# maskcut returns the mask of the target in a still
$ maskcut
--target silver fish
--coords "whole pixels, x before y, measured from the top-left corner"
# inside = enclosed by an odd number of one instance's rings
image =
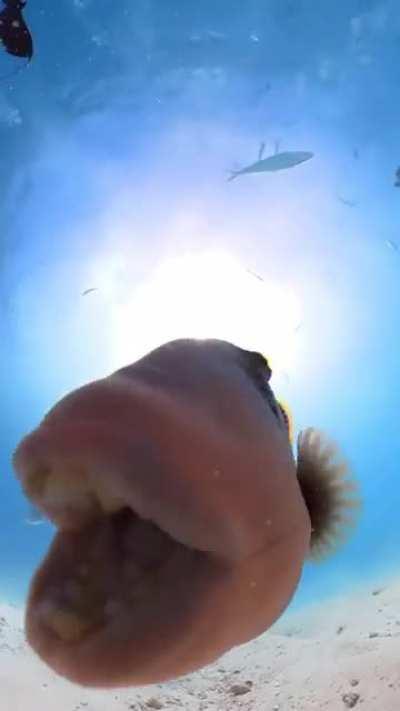
[[[248,173],[268,172],[272,172],[290,168],[295,166],[312,158],[314,154],[308,151],[286,151],[273,154],[264,159],[258,160],[252,164],[239,170],[232,171],[228,181],[232,180],[240,175]]]

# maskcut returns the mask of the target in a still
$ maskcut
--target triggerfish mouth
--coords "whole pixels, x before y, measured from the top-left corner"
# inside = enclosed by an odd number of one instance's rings
[[[270,389],[271,370],[264,356],[221,340],[178,339],[162,345],[129,366],[69,393],[51,409],[37,428],[20,442],[13,459],[14,469],[29,500],[58,528],[47,555],[34,575],[27,600],[25,629],[29,644],[48,666],[71,681],[87,687],[119,687],[163,682],[202,668],[232,648],[261,635],[280,617],[295,593],[306,559],[318,560],[334,550],[353,521],[358,502],[356,485],[336,449],[321,433],[311,427],[299,434],[296,459],[292,450],[289,415]]]

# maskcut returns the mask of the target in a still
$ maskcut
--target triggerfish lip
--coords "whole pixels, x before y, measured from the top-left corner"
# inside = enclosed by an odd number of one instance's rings
[[[186,376],[184,392],[176,393],[170,383],[178,364],[180,373],[191,360],[181,355],[185,348],[172,344],[160,349],[158,362],[154,352],[134,366],[78,389],[55,406],[39,427],[21,442],[14,457],[14,466],[28,496],[58,527],[67,528],[61,517],[60,504],[73,526],[73,509],[80,525],[85,511],[89,513],[87,523],[102,509],[107,515],[127,505],[143,519],[151,521],[179,542],[194,549],[216,554],[233,563],[265,547],[265,521],[273,511],[277,522],[280,514],[295,522],[305,511],[297,480],[295,463],[285,429],[251,386],[242,368],[230,366],[228,357],[238,351],[225,343],[222,367],[209,356],[189,369],[190,381]],[[230,395],[226,402],[216,392],[213,371],[218,365],[218,379]],[[271,528],[268,538],[275,540],[286,529],[283,520]],[[190,343],[188,356],[193,360],[200,355]],[[165,375],[159,365],[168,359]],[[195,382],[204,379],[204,385],[200,390]],[[143,365],[148,359],[151,363],[145,371]],[[189,392],[193,381],[194,393]]]
[[[260,495],[266,497],[270,486],[263,473],[268,466],[268,458],[260,456],[258,485],[243,491],[242,477],[246,472],[247,458],[238,443],[231,442],[227,457],[211,433],[207,433],[208,455],[201,457],[206,444],[199,433],[188,446],[195,459],[188,478],[183,457],[176,458],[165,440],[162,444],[140,432],[139,425],[135,436],[129,429],[117,428],[95,421],[67,423],[43,424],[21,442],[13,457],[13,465],[26,495],[43,514],[61,530],[77,530],[105,516],[110,516],[127,507],[143,520],[150,521],[180,543],[193,549],[213,554],[233,563],[256,552],[264,546],[266,507]],[[292,468],[295,481],[295,466],[288,457],[281,463]],[[179,427],[176,420],[173,424],[176,437]],[[236,472],[232,471],[232,458],[236,463]],[[174,435],[171,428],[169,445]]]

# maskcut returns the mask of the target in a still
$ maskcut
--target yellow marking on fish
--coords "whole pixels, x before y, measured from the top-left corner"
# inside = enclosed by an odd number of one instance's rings
[[[292,414],[290,409],[286,402],[286,401],[278,399],[278,403],[284,414],[287,423],[289,439],[292,444],[293,442],[293,437],[294,423]]]

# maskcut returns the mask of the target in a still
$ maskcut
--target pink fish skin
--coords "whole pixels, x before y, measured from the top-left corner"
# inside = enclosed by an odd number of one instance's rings
[[[310,544],[311,522],[299,485],[286,426],[269,405],[258,383],[269,380],[270,371],[263,357],[223,341],[182,339],[162,345],[135,363],[67,395],[51,409],[37,429],[22,440],[14,454],[14,467],[25,493],[58,528],[51,547],[32,580],[26,608],[26,635],[33,649],[54,671],[82,686],[119,687],[162,682],[199,669],[232,648],[261,634],[282,614],[294,594]]]

